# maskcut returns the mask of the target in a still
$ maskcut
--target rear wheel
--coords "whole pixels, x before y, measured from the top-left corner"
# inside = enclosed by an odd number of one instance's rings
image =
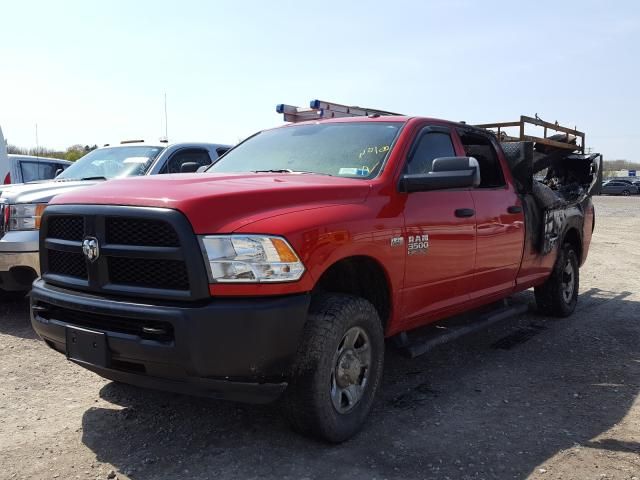
[[[623,192],[622,190],[622,195],[624,196],[628,196],[630,195],[630,191],[628,190],[624,190]]]
[[[571,244],[565,243],[559,253],[553,270],[550,276],[544,284],[535,288],[535,296],[538,309],[545,314],[560,317],[566,317],[572,314],[576,307],[578,295],[579,283],[579,266],[577,254]]]
[[[345,441],[360,430],[371,408],[382,375],[384,354],[384,339],[382,326],[376,310],[371,303],[361,298],[342,294],[321,295],[312,304],[288,389],[283,398],[283,407],[285,415],[292,427],[298,432],[335,443]]]

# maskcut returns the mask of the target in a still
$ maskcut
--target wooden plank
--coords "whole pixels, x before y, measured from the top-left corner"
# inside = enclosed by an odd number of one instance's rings
[[[309,109],[305,109],[304,111],[298,111],[294,113],[284,113],[284,121],[289,122],[296,123],[306,121],[321,120],[321,111]]]
[[[513,122],[504,122],[494,123],[480,124],[474,125],[475,127],[488,129],[491,128],[497,128],[514,127],[518,127],[520,126],[520,122],[515,121]]]
[[[542,144],[554,147],[559,148],[574,150],[578,150],[582,151],[583,149],[581,145],[565,143],[539,137],[525,135],[523,139],[525,141],[531,141]]]
[[[522,116],[521,119],[523,122],[533,124],[537,126],[544,127],[557,131],[571,134],[582,137],[585,133],[570,128],[561,126],[554,123],[548,122],[531,117],[526,116]]]
[[[331,111],[320,109],[316,109],[295,107],[295,110],[285,109],[281,109],[284,116],[284,121],[294,123],[335,118],[353,117],[354,115],[348,113]]]

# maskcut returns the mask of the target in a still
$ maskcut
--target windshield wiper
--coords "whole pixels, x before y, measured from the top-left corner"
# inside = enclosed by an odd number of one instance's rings
[[[83,177],[78,180],[84,181],[91,180],[107,180],[107,178],[103,176],[90,176],[88,177]]]

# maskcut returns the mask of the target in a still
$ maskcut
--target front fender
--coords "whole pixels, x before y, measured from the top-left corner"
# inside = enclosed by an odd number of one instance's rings
[[[238,229],[233,233],[270,234],[284,236],[293,247],[305,266],[306,271],[301,280],[297,282],[274,284],[219,284],[213,286],[212,293],[219,295],[271,295],[307,292],[312,289],[327,269],[340,260],[354,256],[367,256],[378,262],[386,272],[392,291],[399,292],[402,287],[404,271],[405,246],[391,246],[391,239],[402,236],[403,219],[401,215],[391,216],[383,215],[385,202],[370,201],[361,204],[333,205],[297,211],[276,216],[253,222]]]

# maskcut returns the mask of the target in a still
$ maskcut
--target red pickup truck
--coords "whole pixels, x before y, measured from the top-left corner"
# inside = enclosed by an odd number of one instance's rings
[[[41,222],[41,278],[35,281],[31,295],[32,325],[43,340],[68,358],[108,379],[147,387],[247,402],[268,402],[280,397],[286,416],[297,431],[338,443],[361,429],[382,379],[385,339],[490,303],[534,286],[539,309],[547,314],[566,316],[574,311],[578,297],[579,269],[586,258],[595,221],[590,193],[598,178],[596,156],[564,151],[557,155],[540,142],[510,142],[486,129],[436,119],[381,115],[297,123],[260,132],[229,151],[205,173],[118,180],[56,197],[46,209]],[[533,172],[546,167],[544,181],[534,180]]]

